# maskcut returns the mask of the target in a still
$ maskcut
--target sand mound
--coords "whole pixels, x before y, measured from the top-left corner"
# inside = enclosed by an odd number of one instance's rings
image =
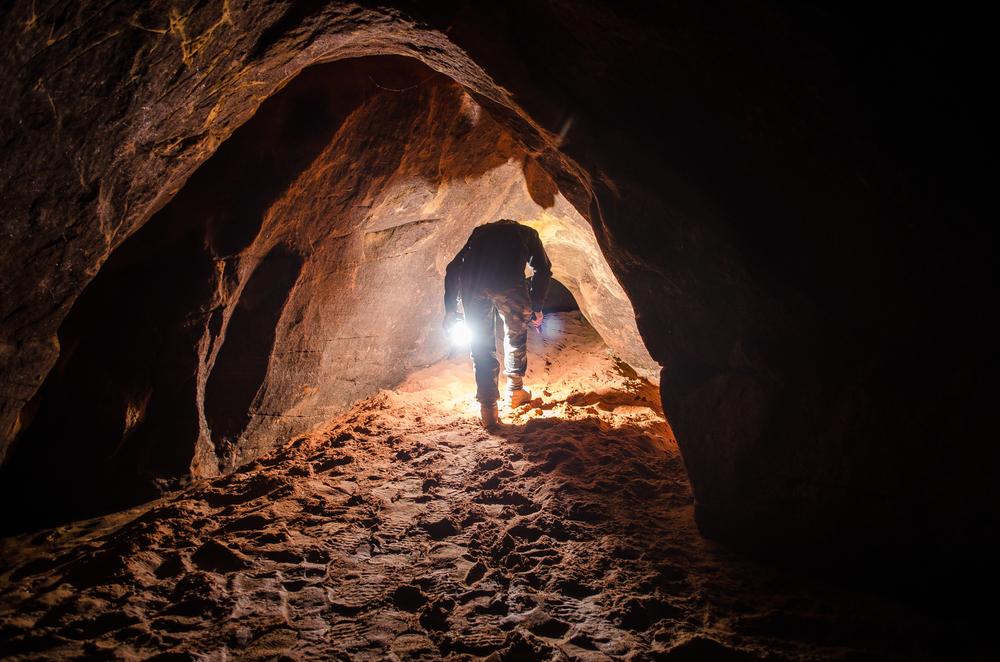
[[[349,413],[230,475],[201,483],[137,509],[42,532],[5,539],[0,548],[0,646],[6,658],[97,656],[131,659],[167,653],[170,659],[274,658],[415,659],[460,658],[601,660],[658,654],[665,659],[846,659],[858,654],[957,657],[960,634],[946,623],[922,622],[902,607],[807,582],[719,552],[693,529],[690,494],[681,461],[651,384],[637,378],[605,351],[597,336],[576,313],[551,317],[545,336],[533,335],[530,348],[532,404],[503,413],[503,428],[491,434],[478,427],[468,360],[448,360],[418,372],[398,388],[360,402]]]

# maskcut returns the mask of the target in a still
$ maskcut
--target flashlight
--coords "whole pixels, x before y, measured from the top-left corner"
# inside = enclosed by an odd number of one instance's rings
[[[458,320],[449,328],[449,338],[452,344],[458,346],[466,346],[471,343],[472,335],[470,330],[464,320]]]

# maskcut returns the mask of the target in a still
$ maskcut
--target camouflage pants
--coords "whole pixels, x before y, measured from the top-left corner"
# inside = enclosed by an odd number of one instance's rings
[[[496,347],[495,311],[499,312],[504,328],[504,373],[507,377],[508,390],[520,388],[527,368],[527,342],[528,324],[532,314],[532,308],[526,287],[521,286],[498,292],[484,291],[472,293],[463,293],[463,306],[466,323],[472,334],[471,352],[477,386],[476,399],[482,403],[496,402],[499,398],[498,382],[499,370]]]

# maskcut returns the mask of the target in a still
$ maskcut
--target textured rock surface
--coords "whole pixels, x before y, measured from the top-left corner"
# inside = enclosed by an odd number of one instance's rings
[[[554,270],[613,350],[650,378],[659,372],[640,340],[630,303],[602,256],[591,228],[518,144],[458,84],[407,58],[376,58],[321,65],[298,78],[263,107],[142,230],[125,242],[79,299],[59,332],[64,351],[53,372],[21,417],[23,429],[7,467],[22,492],[47,492],[53,449],[75,458],[61,483],[68,502],[74,492],[88,493],[105,509],[150,492],[149,480],[179,479],[187,475],[215,475],[266,452],[288,436],[325,421],[355,401],[442,357],[448,351],[440,329],[443,271],[476,225],[500,218],[517,218],[539,229],[549,247]],[[112,372],[103,389],[88,384],[101,369]]]
[[[9,441],[23,424],[19,416],[58,358],[56,334],[72,303],[116,248],[171,198],[205,159],[272,94],[308,64],[377,53],[411,56],[458,83],[533,161],[520,168],[530,184],[544,170],[567,201],[591,222],[608,262],[631,300],[646,346],[665,371],[661,383],[665,406],[678,436],[706,531],[750,546],[852,549],[862,556],[902,547],[937,553],[984,535],[995,525],[991,481],[997,451],[986,442],[987,374],[995,350],[971,315],[986,299],[990,262],[967,190],[986,182],[959,166],[975,156],[976,128],[959,95],[975,73],[976,55],[964,46],[933,58],[898,35],[928,30],[957,45],[948,20],[870,14],[860,17],[746,2],[721,15],[697,3],[668,5],[648,15],[577,3],[438,4],[413,20],[401,11],[319,3],[206,3],[184,11],[155,1],[142,9],[19,2],[4,12],[1,37],[11,50],[3,65],[1,184],[5,218],[0,286],[2,392],[0,429]],[[274,271],[286,274],[292,258],[275,253]],[[221,281],[251,286],[239,269]]]

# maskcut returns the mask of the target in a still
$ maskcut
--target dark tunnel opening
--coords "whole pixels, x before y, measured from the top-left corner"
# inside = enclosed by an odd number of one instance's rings
[[[545,304],[543,310],[544,314],[579,311],[580,307],[573,295],[567,287],[557,279],[553,278],[550,283],[546,296]]]
[[[122,246],[76,302],[59,331],[60,359],[22,416],[24,425],[0,474],[4,498],[17,494],[25,506],[4,520],[4,530],[43,526],[112,510],[154,497],[158,492],[157,479],[178,478],[187,472],[199,424],[194,404],[197,357],[194,349],[201,331],[188,323],[189,317],[212,292],[213,263],[202,250],[203,240],[198,226],[184,218],[166,218],[166,222],[151,223]]]
[[[205,400],[205,412],[213,441],[219,446],[236,438],[242,433],[250,417],[251,405],[265,378],[279,316],[302,267],[302,257],[280,244],[266,255],[254,271],[243,291],[225,333],[225,340],[206,385]]]

